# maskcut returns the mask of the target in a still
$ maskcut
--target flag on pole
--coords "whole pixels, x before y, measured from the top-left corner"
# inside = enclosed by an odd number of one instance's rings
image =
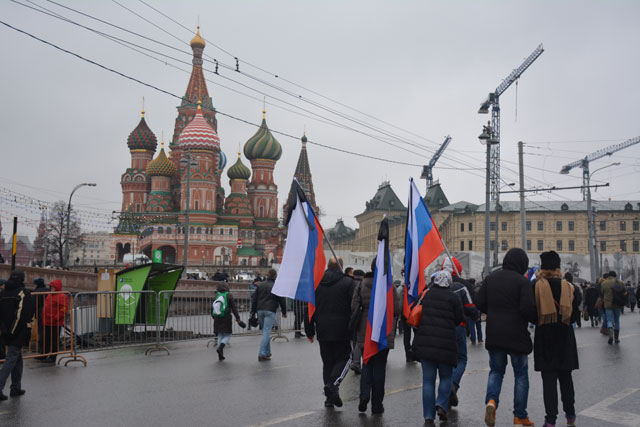
[[[378,235],[379,242],[368,314],[367,319],[366,333],[363,352],[363,361],[366,365],[370,358],[380,351],[388,348],[387,336],[392,331],[393,325],[394,306],[393,301],[394,294],[391,264],[389,249],[389,228],[386,216],[381,223]]]
[[[440,235],[425,203],[412,178],[410,180],[409,203],[405,244],[405,296],[403,306],[403,313],[405,318],[409,316],[410,310],[410,305],[417,301],[426,286],[424,272],[428,265],[436,259],[444,249]]]
[[[313,314],[315,307],[315,291],[324,273],[326,260],[323,248],[324,232],[298,181],[294,178],[289,198],[285,224],[288,228],[287,237],[282,262],[273,288],[272,293],[279,296],[309,302],[309,319]]]

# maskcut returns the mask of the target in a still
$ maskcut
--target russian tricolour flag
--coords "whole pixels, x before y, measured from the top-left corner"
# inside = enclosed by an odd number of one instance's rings
[[[282,262],[273,288],[272,293],[279,296],[309,302],[309,318],[313,315],[315,308],[315,291],[324,273],[326,260],[323,248],[323,242],[324,232],[298,181],[294,179],[288,202],[288,208],[286,222],[288,229],[286,242]]]
[[[444,249],[441,237],[436,227],[425,203],[411,177],[410,184],[407,225],[405,244],[405,281],[406,289],[403,309],[405,317],[409,317],[410,307],[419,297],[426,286],[424,271],[441,253]]]
[[[393,284],[391,264],[389,249],[389,231],[387,218],[385,217],[382,222],[379,230],[378,237],[379,242],[376,263],[373,280],[373,284],[367,319],[366,333],[363,352],[363,362],[366,364],[372,356],[388,347],[387,337],[394,327],[393,322],[394,309],[393,302]]]

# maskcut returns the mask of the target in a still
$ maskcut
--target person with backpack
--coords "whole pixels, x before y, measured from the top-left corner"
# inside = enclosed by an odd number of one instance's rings
[[[608,334],[608,345],[613,344],[614,340],[616,344],[620,342],[619,338],[620,326],[620,315],[622,307],[626,304],[627,298],[627,292],[622,283],[617,279],[617,275],[615,271],[610,271],[606,280],[602,283],[601,290],[601,294],[603,298],[604,308],[606,312],[606,318]]]
[[[224,352],[224,348],[229,342],[232,332],[232,324],[231,313],[240,327],[245,328],[247,325],[241,320],[233,297],[226,282],[220,282],[217,287],[217,293],[212,306],[212,310],[211,314],[214,320],[214,333],[217,337],[217,352],[220,361],[225,360]]]
[[[26,393],[21,387],[21,382],[23,369],[22,348],[30,340],[30,330],[35,308],[31,294],[24,286],[25,273],[20,270],[13,270],[5,284],[5,288],[0,293],[0,334],[3,338],[4,344],[8,348],[5,360],[0,371],[0,401],[7,400],[7,396],[2,393],[7,380],[11,375],[10,397],[22,396]]]

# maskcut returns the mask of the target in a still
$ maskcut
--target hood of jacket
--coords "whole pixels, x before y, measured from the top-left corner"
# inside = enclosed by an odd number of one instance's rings
[[[509,270],[514,271],[522,275],[527,271],[529,262],[528,256],[524,250],[520,248],[511,248],[506,254],[503,260],[503,270]]]
[[[10,277],[5,283],[5,289],[9,290],[10,289],[14,289],[24,287],[24,283],[25,275],[22,270],[15,270],[10,273]]]
[[[57,279],[49,283],[49,286],[54,289],[53,290],[58,292],[62,291],[62,283],[60,279]]]
[[[343,272],[338,269],[334,270],[327,270],[324,275],[319,285],[320,286],[332,286],[345,276]]]

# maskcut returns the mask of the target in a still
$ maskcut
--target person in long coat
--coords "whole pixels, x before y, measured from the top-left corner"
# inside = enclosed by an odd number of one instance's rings
[[[216,350],[218,354],[219,360],[225,360],[224,352],[224,347],[228,344],[232,333],[232,313],[235,318],[237,323],[242,327],[246,327],[245,323],[241,321],[235,302],[233,295],[229,292],[229,288],[226,282],[220,282],[217,288],[217,292],[220,293],[227,292],[227,302],[229,309],[224,317],[218,318],[214,318],[214,332],[217,336],[218,345]]]
[[[596,303],[598,299],[599,295],[597,290],[593,284],[589,284],[585,292],[584,309],[587,313],[589,317],[592,327],[597,327],[599,323],[599,313],[596,307]]]
[[[579,368],[577,346],[572,323],[580,314],[577,300],[575,296],[576,289],[563,278],[560,268],[560,256],[554,251],[541,253],[541,271],[534,285],[534,291],[538,316],[536,323],[536,328],[534,342],[534,370],[541,372],[543,384],[543,399],[546,413],[544,427],[555,425],[558,412],[557,384],[560,384],[562,402],[568,425],[573,426],[576,420],[574,388],[572,378],[572,371]]]

